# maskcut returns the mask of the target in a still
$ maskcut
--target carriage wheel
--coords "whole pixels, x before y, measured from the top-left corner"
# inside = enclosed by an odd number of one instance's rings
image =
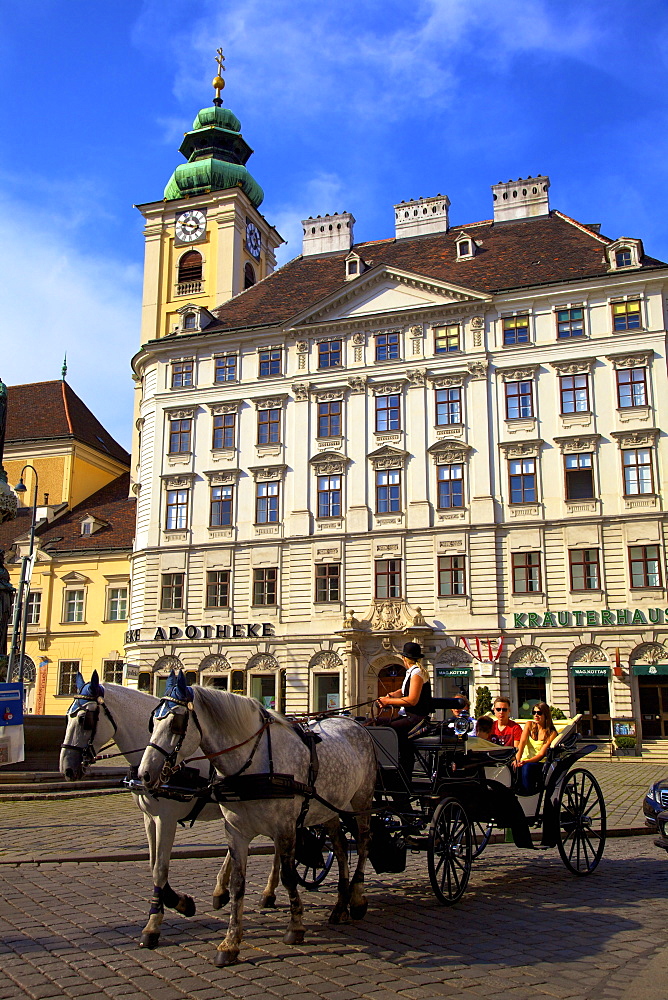
[[[311,832],[318,837],[318,846],[322,851],[324,865],[320,868],[310,867],[297,861],[295,866],[298,883],[309,891],[316,891],[328,875],[335,859],[335,855],[328,832],[325,827],[317,827],[311,828]]]
[[[445,798],[436,807],[430,824],[427,850],[429,878],[434,892],[438,900],[445,905],[451,905],[459,901],[465,890],[469,879],[472,862],[472,837],[471,826],[463,806],[455,798]]]
[[[567,868],[577,876],[589,875],[597,866],[604,851],[606,835],[606,812],[602,793],[598,783],[591,773],[584,769],[574,769],[566,775],[560,791],[558,803],[559,831],[558,849],[562,859]]]
[[[480,856],[489,843],[494,827],[493,821],[486,823],[478,820],[474,820],[471,825],[472,839],[472,861]]]

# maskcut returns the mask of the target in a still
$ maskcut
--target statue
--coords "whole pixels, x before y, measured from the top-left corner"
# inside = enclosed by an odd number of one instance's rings
[[[8,629],[15,592],[15,590],[10,581],[9,573],[4,564],[4,551],[0,549],[0,661],[7,660],[7,645]]]

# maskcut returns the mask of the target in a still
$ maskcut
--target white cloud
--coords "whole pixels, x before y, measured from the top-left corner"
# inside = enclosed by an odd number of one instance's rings
[[[277,258],[279,266],[301,253],[303,232],[301,221],[313,215],[333,214],[337,212],[346,211],[346,191],[340,178],[334,174],[322,172],[302,186],[298,201],[288,204],[280,202],[270,208],[271,222],[287,242],[277,250]]]

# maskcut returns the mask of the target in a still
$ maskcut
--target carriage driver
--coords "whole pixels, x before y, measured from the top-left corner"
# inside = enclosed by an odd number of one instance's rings
[[[378,703],[381,707],[392,706],[399,707],[399,715],[386,724],[397,730],[399,749],[399,765],[410,782],[413,768],[414,752],[408,736],[411,730],[428,716],[432,710],[432,696],[429,672],[420,664],[423,654],[419,644],[409,641],[403,645],[403,661],[407,671],[401,688],[379,698]]]

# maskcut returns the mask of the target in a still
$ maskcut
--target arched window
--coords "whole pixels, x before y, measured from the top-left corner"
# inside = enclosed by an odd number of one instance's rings
[[[254,269],[250,262],[246,262],[244,269],[244,289],[247,289],[253,286],[256,282],[256,277]]]
[[[616,252],[616,263],[617,267],[629,267],[632,263],[632,257],[630,249],[626,248],[622,248]]]
[[[177,280],[179,284],[187,282],[198,281],[202,280],[202,269],[203,263],[201,254],[196,251],[192,250],[183,254],[179,261],[178,270],[178,276]]]
[[[186,329],[191,329],[191,330],[196,328],[196,317],[195,313],[186,313],[183,320],[183,328]]]

